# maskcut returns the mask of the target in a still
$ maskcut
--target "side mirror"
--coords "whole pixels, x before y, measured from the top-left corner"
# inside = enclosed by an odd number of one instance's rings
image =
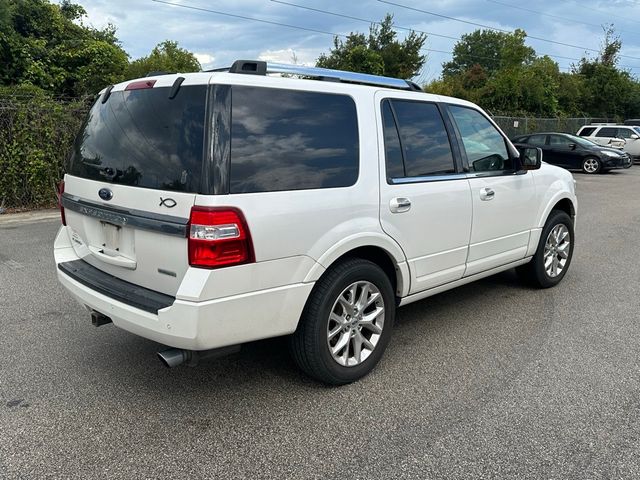
[[[519,161],[521,170],[535,170],[540,169],[543,157],[543,153],[541,148],[532,147],[528,147],[518,146],[517,148],[520,154]]]
[[[571,151],[576,150],[577,146],[575,143],[572,143],[568,145]]]
[[[632,134],[630,137],[631,139],[636,140],[640,139],[640,136],[636,134]]]

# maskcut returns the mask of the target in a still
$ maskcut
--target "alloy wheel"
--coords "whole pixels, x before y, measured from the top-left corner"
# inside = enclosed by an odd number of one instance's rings
[[[588,173],[593,173],[597,172],[599,168],[599,164],[597,160],[592,158],[589,158],[584,161],[584,170]]]
[[[371,355],[380,340],[384,326],[385,308],[383,297],[380,291],[373,283],[366,281],[358,281],[345,288],[338,297],[331,310],[327,327],[327,342],[332,358],[341,366],[351,367],[361,364]]]
[[[546,240],[544,252],[544,268],[547,275],[551,278],[555,278],[562,274],[566,266],[570,251],[571,240],[568,228],[563,224],[558,224],[550,232]]]

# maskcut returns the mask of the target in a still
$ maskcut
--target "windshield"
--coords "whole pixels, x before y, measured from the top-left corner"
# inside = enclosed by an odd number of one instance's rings
[[[187,86],[181,88],[175,98],[169,99],[170,88],[157,88],[112,92],[104,104],[101,95],[95,103],[77,137],[67,168],[69,174],[88,179],[156,189],[190,192],[198,192],[202,165],[206,86]]]

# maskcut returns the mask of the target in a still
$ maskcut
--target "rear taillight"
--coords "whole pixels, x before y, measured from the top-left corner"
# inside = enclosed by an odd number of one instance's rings
[[[191,211],[188,235],[188,246],[189,264],[194,267],[206,268],[210,269],[255,262],[251,236],[245,219],[241,211],[235,208],[227,207],[193,207]]]
[[[62,196],[64,192],[65,184],[64,180],[63,180],[58,183],[57,190],[58,206],[60,210],[61,217],[61,221],[63,226],[66,226],[66,221],[65,210],[62,204]]]

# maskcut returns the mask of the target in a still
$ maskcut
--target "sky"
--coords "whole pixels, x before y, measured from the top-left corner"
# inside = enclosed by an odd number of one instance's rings
[[[515,0],[353,0],[162,0],[175,5],[149,0],[74,0],[88,10],[85,22],[99,28],[111,23],[117,27],[117,36],[132,59],[147,55],[155,45],[165,40],[173,40],[194,53],[204,68],[228,66],[236,59],[252,59],[312,65],[321,53],[328,53],[333,45],[333,34],[346,35],[351,32],[368,32],[370,21],[379,21],[388,13],[393,13],[395,26],[429,33],[424,49],[427,59],[421,75],[414,80],[422,83],[439,77],[442,63],[449,60],[457,38],[478,28],[473,23],[508,31],[522,27],[530,37],[526,42],[540,55],[545,54],[569,58],[553,58],[565,72],[580,58],[586,55],[595,56],[603,40],[602,24],[613,24],[623,43],[621,64],[636,76],[640,76],[640,0],[541,0],[526,2]],[[408,31],[398,28],[399,39],[404,38]],[[344,15],[338,16],[312,10],[308,8]]]

